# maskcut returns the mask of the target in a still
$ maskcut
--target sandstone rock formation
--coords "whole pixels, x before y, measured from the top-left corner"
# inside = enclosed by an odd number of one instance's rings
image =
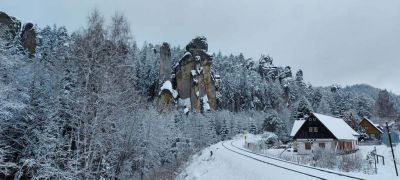
[[[21,26],[21,22],[16,19],[15,17],[12,17],[3,12],[0,11],[0,38],[3,39],[10,41],[13,39],[20,30]]]
[[[161,82],[170,81],[171,79],[171,54],[170,47],[168,43],[164,42],[161,47],[160,50],[160,80]]]
[[[32,23],[26,23],[22,29],[22,32],[21,29],[21,22],[14,17],[12,17],[3,12],[0,12],[0,39],[5,40],[7,44],[8,43],[15,39],[18,33],[22,34],[19,38],[20,38],[22,45],[26,51],[27,51],[30,58],[34,57],[36,49],[36,33]]]
[[[28,56],[31,58],[34,57],[34,56],[36,52],[36,33],[32,23],[26,23],[23,28],[21,35],[21,39],[22,45],[26,50],[28,52]]]
[[[207,41],[205,37],[195,37],[186,47],[186,52],[179,62],[173,66],[172,82],[175,83],[171,85],[176,89],[179,98],[177,98],[178,108],[183,110],[186,113],[190,111],[203,112],[217,110],[216,93],[215,83],[211,69],[212,61],[212,56],[207,53],[208,47]],[[169,82],[164,76],[166,71],[165,68],[166,62],[164,57],[163,52],[160,52],[161,59],[160,66],[160,79],[163,78],[163,82]],[[166,98],[171,96],[161,95],[162,102],[168,102]],[[160,51],[163,51],[162,47]]]
[[[177,93],[173,88],[171,81],[171,53],[170,48],[168,43],[164,42],[160,49],[160,73],[159,77],[160,91],[159,95],[160,95],[159,103],[159,107],[163,110],[167,108],[172,103],[175,98],[177,98]]]

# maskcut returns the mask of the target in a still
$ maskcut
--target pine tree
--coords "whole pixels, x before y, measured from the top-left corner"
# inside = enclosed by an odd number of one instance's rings
[[[397,114],[393,103],[390,99],[389,93],[387,90],[383,90],[379,92],[378,97],[375,103],[375,115],[380,118],[388,118],[395,119],[395,117]]]
[[[253,119],[250,119],[249,129],[249,133],[253,134],[257,134],[258,130],[257,132],[257,126],[254,121]]]
[[[229,131],[228,129],[226,120],[224,119],[222,122],[220,129],[219,134],[221,138],[221,140],[227,140],[228,138]]]
[[[296,109],[295,110],[293,115],[293,119],[297,120],[303,118],[304,118],[309,115],[312,111],[312,109],[307,99],[303,97],[302,97],[299,102]]]

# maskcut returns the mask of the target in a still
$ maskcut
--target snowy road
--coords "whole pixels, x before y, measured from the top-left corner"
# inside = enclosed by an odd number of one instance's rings
[[[205,149],[199,154],[194,157],[193,158],[190,164],[176,179],[199,180],[223,180],[225,179],[230,180],[249,179],[247,180],[258,179],[265,179],[269,180],[280,179],[294,179],[298,180],[309,179],[332,179],[336,180],[345,179],[364,179],[362,178],[353,178],[335,174],[333,174],[338,172],[326,172],[319,170],[314,169],[272,159],[248,152],[241,148],[244,142],[238,141],[225,141],[213,145]],[[213,156],[210,158],[210,151],[213,151]]]

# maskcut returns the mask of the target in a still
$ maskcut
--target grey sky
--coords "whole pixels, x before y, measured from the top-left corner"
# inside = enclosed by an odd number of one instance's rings
[[[4,11],[24,21],[32,21],[40,26],[56,24],[66,26],[71,32],[85,25],[87,15],[90,10],[96,7],[108,18],[117,11],[123,12],[131,23],[133,34],[139,45],[146,41],[153,43],[159,43],[166,41],[174,45],[184,46],[192,38],[197,35],[204,35],[208,38],[210,50],[216,52],[220,50],[225,54],[231,53],[236,54],[243,52],[245,56],[258,60],[259,54],[271,54],[276,65],[291,65],[293,70],[303,69],[306,80],[316,86],[329,85],[336,83],[347,85],[365,83],[400,94],[400,1],[396,0],[283,0],[167,0],[64,0],[0,0],[0,11]]]

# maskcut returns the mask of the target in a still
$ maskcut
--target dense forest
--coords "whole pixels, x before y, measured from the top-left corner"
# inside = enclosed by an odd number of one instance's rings
[[[216,83],[217,93],[218,111],[213,112],[185,114],[177,110],[159,113],[157,102],[159,87],[159,45],[148,43],[139,46],[135,41],[126,18],[120,14],[113,16],[107,24],[105,18],[95,9],[87,19],[87,25],[78,31],[70,33],[66,28],[57,26],[35,27],[37,35],[37,49],[34,57],[29,57],[22,49],[20,35],[9,41],[0,38],[0,179],[173,179],[185,165],[190,156],[207,146],[218,141],[225,140],[245,131],[256,134],[265,131],[275,132],[283,142],[290,140],[288,135],[294,120],[302,118],[311,111],[343,118],[347,121],[368,117],[377,122],[393,121],[400,123],[400,97],[386,90],[381,90],[364,84],[345,87],[334,85],[327,87],[314,87],[304,79],[302,70],[292,70],[290,66],[283,67],[275,66],[273,57],[265,54],[258,59],[246,58],[243,54],[235,55],[225,55],[221,52],[213,53],[213,71],[221,77]],[[179,47],[172,47],[171,52],[173,62],[179,61],[185,50]]]

